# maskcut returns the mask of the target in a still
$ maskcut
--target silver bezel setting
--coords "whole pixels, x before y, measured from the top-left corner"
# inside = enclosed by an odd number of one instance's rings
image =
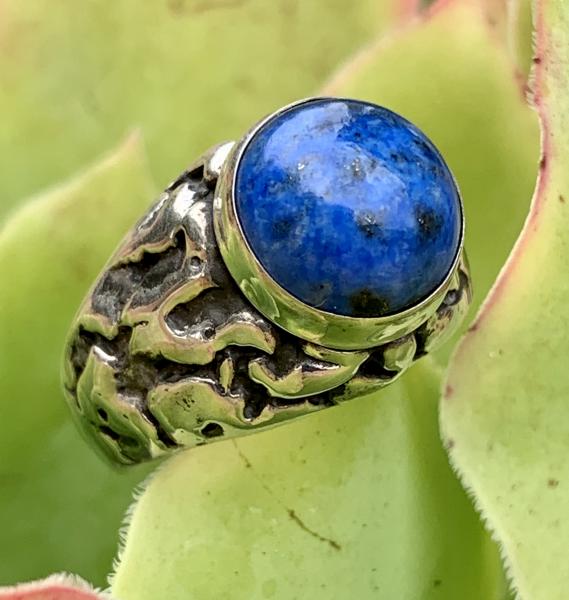
[[[236,176],[241,159],[248,145],[260,129],[276,117],[301,105],[323,100],[350,100],[347,98],[311,97],[284,106],[258,122],[231,149],[221,167],[215,193],[214,206],[214,228],[221,254],[227,267],[240,289],[254,306],[267,318],[288,332],[310,342],[330,348],[344,350],[357,350],[371,348],[402,337],[413,331],[432,316],[443,301],[461,262],[464,240],[464,211],[460,191],[461,230],[456,256],[445,278],[434,291],[414,305],[400,312],[380,317],[354,317],[336,314],[311,307],[294,296],[278,284],[265,269],[249,245],[238,218],[235,203],[235,190]]]

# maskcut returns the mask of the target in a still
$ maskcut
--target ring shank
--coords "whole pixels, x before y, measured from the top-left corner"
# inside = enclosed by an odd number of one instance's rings
[[[435,307],[398,334],[397,330],[367,348],[335,348],[289,333],[253,305],[239,288],[222,258],[214,231],[214,187],[223,169],[218,152],[229,153],[231,145],[207,153],[169,187],[156,204],[129,232],[95,283],[74,320],[66,345],[63,382],[68,403],[83,432],[109,459],[126,465],[141,462],[184,448],[255,432],[372,392],[392,383],[416,360],[447,339],[465,315],[472,295],[467,262],[463,253]]]

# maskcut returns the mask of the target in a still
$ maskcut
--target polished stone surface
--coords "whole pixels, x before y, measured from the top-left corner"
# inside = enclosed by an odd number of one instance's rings
[[[319,99],[291,108],[268,121],[253,137],[245,149],[237,168],[235,184],[235,209],[249,246],[270,276],[290,293],[307,304],[325,311],[348,316],[373,317],[396,313],[417,303],[437,288],[449,271],[457,253],[461,234],[461,206],[455,183],[443,159],[428,138],[408,121],[384,108],[355,100]]]

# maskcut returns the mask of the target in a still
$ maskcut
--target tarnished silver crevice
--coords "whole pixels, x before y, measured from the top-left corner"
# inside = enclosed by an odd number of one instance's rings
[[[106,267],[80,309],[69,335],[64,362],[64,385],[67,398],[81,428],[112,459],[126,465],[143,461],[183,448],[253,432],[374,391],[396,380],[415,359],[431,351],[453,331],[469,306],[471,292],[467,263],[463,260],[437,312],[410,334],[372,349],[349,351],[325,348],[300,339],[275,326],[250,304],[229,274],[219,252],[213,228],[213,204],[215,183],[233,143],[225,143],[211,150],[177,179],[127,236]]]

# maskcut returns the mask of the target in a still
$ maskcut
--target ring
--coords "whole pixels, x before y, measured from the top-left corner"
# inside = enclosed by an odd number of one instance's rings
[[[247,434],[374,392],[393,382],[417,359],[432,351],[451,335],[466,314],[471,298],[471,281],[463,247],[464,219],[459,188],[440,153],[424,133],[404,118],[385,108],[358,100],[335,98],[309,98],[281,108],[254,126],[240,141],[223,143],[208,151],[179,176],[127,235],[95,283],[76,315],[67,339],[63,369],[64,393],[80,428],[108,458],[123,464],[139,463],[180,449]]]

